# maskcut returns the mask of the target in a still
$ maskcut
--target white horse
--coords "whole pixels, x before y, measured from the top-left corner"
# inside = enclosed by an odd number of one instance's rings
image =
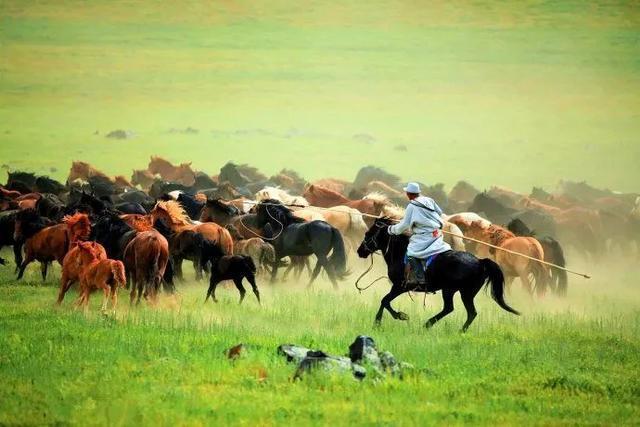
[[[278,187],[267,186],[258,191],[255,196],[256,201],[259,202],[268,199],[273,199],[281,201],[283,204],[288,205],[309,206],[309,202],[305,198],[301,196],[294,196],[290,194],[286,191]]]

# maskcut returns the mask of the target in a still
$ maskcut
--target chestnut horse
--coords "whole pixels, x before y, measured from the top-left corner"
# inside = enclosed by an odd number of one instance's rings
[[[362,213],[372,215],[379,216],[383,208],[388,202],[375,198],[355,200],[351,200],[339,193],[317,185],[309,185],[302,196],[313,206],[322,207],[332,207],[340,205],[344,205],[356,209]],[[368,218],[364,220],[368,224],[373,221]]]
[[[200,233],[207,239],[219,245],[226,254],[233,254],[233,240],[229,232],[222,226],[212,222],[193,222],[178,202],[171,200],[167,201],[158,201],[151,212],[154,224],[157,219],[163,220],[175,232],[186,230],[191,230]]]
[[[528,275],[533,275],[535,282],[535,288],[539,296],[543,295],[550,278],[550,271],[544,264],[513,254],[478,244],[476,248],[476,256],[489,258],[495,260],[503,271],[507,283],[511,283],[515,277],[519,277],[523,286],[531,296],[533,293],[533,287]],[[544,251],[538,240],[532,237],[519,237],[507,229],[493,224],[485,229],[479,221],[472,223],[465,233],[466,236],[489,243],[495,246],[526,255],[542,261],[545,259]]]
[[[187,163],[183,163],[178,166],[175,166],[168,161],[158,156],[152,156],[147,170],[152,174],[159,174],[164,180],[177,182],[186,186],[194,186],[196,177],[195,173],[191,168],[191,162]]]
[[[48,266],[52,261],[56,261],[61,265],[66,254],[71,244],[79,240],[87,240],[91,231],[91,225],[88,215],[81,213],[77,213],[71,216],[64,216],[63,223],[50,226],[44,226],[43,219],[30,209],[17,214],[15,223],[14,236],[14,241],[25,241],[25,257],[20,267],[17,279],[21,279],[28,264],[36,260],[40,262],[43,282],[46,278]]]
[[[61,304],[66,293],[74,283],[80,279],[80,274],[85,267],[95,260],[107,259],[107,255],[103,246],[96,242],[86,242],[86,250],[82,250],[76,242],[67,253],[63,259],[62,268],[62,272],[60,289],[57,300],[57,305]]]
[[[112,302],[112,306],[115,311],[117,304],[117,289],[125,287],[126,279],[124,265],[121,261],[103,258],[100,258],[105,248],[97,249],[94,242],[78,242],[77,247],[82,254],[81,257],[92,258],[90,262],[85,266],[80,274],[80,290],[77,305],[84,305],[86,311],[88,307],[90,293],[96,290],[102,289],[104,294],[101,311],[105,311],[110,297]]]
[[[112,181],[106,174],[100,171],[88,163],[80,161],[73,161],[72,164],[67,181],[68,184],[78,179],[80,179],[87,182],[89,178],[96,176],[102,177]]]
[[[155,229],[153,230],[137,233],[124,249],[123,260],[132,282],[130,297],[130,302],[133,306],[134,299],[138,305],[142,296],[146,299],[150,297],[152,302],[156,301],[158,292],[164,276],[169,260],[169,245],[167,239]]]

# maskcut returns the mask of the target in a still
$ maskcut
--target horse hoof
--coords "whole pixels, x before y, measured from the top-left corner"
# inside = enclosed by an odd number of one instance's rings
[[[398,320],[407,321],[409,320],[409,316],[406,313],[402,312],[398,312],[397,317]]]

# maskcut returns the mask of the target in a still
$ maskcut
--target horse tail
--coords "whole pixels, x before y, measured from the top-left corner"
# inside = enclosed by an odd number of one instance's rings
[[[112,260],[110,264],[112,274],[115,282],[121,287],[125,287],[126,283],[126,279],[125,268],[123,262],[116,260]]]
[[[480,263],[484,271],[484,280],[491,284],[491,293],[492,297],[500,307],[507,311],[516,315],[520,315],[521,314],[507,304],[504,299],[504,275],[498,264],[487,258],[482,258]]]
[[[333,268],[337,276],[341,279],[343,279],[349,274],[346,268],[346,254],[344,242],[343,238],[339,231],[335,228],[331,226],[332,234],[331,243],[332,253],[328,261]]]
[[[159,263],[160,265],[161,250],[155,247],[155,252],[153,260],[149,266],[148,277],[146,284],[153,283],[153,295],[156,295],[159,290],[159,287],[162,280],[162,276],[160,274]]]
[[[539,262],[531,260],[531,272],[533,273],[535,280],[535,284],[538,295],[543,295],[550,279],[550,272],[547,266]],[[545,256],[543,247],[537,239],[530,237],[532,238],[527,238],[534,244],[535,251],[530,255],[544,262]]]
[[[546,245],[552,250],[545,251],[545,256],[546,260],[559,266],[564,267],[566,266],[566,262],[563,250],[558,241],[551,237],[546,237],[544,240]],[[567,292],[568,279],[566,270],[554,269],[552,277],[556,274],[558,279],[557,286],[557,291],[559,295],[565,296]]]
[[[233,247],[234,245],[232,236],[228,229],[222,228],[220,231],[219,241],[220,239],[220,245],[227,256],[228,255],[233,255]]]

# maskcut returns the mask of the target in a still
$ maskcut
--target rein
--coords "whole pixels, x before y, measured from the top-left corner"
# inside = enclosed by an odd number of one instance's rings
[[[377,278],[364,287],[360,287],[359,284],[360,280],[365,276],[372,270],[374,263],[374,259],[373,254],[379,249],[372,250],[369,246],[368,239],[364,239],[363,243],[366,249],[370,251],[370,255],[371,263],[369,267],[357,278],[354,285],[359,292],[359,293],[370,288],[377,282],[382,279],[388,278],[388,276],[384,275]],[[389,237],[386,248],[383,253],[385,257],[388,252],[390,247],[391,237]]]
[[[239,221],[245,229],[246,229],[251,233],[260,238],[261,238],[266,241],[275,241],[283,232],[285,228],[284,224],[281,222],[270,213],[268,208],[265,204],[265,209],[268,215],[279,224],[281,228],[279,232],[273,237],[269,238],[265,236],[259,234],[253,231],[251,228],[247,227],[245,223],[243,221],[241,216],[239,219]]]

